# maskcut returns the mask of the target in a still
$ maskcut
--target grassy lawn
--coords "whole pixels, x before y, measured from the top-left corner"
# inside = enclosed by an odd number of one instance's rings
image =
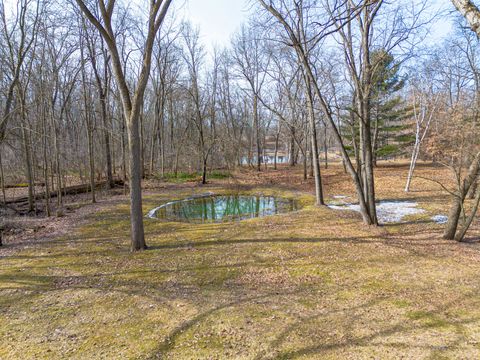
[[[293,213],[222,224],[189,224],[146,219],[145,224],[149,250],[138,254],[129,253],[128,204],[126,200],[115,206],[106,206],[99,212],[89,214],[86,222],[72,229],[67,236],[26,244],[3,256],[0,249],[0,359],[319,359],[451,358],[466,359],[480,358],[480,247],[475,244],[459,244],[441,239],[442,226],[431,222],[430,217],[448,209],[448,197],[433,183],[415,178],[411,194],[403,193],[406,165],[384,165],[378,170],[377,193],[379,199],[413,198],[427,212],[411,218],[405,223],[372,228],[363,226],[358,214],[313,207],[312,181],[302,182],[300,169],[284,169],[260,175],[244,170],[227,179],[215,179],[208,187],[175,185],[145,192],[144,212],[164,202],[208,191],[219,193],[235,190],[250,193],[274,194],[298,198],[303,208]],[[324,172],[326,196],[332,202],[335,195],[353,195],[353,188],[340,167],[332,167]],[[448,177],[444,169],[424,165],[418,171],[423,177]],[[477,223],[471,234],[479,232]]]

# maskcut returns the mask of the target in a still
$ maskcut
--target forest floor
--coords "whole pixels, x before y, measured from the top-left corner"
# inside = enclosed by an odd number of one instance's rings
[[[230,223],[192,224],[145,219],[145,227],[149,250],[133,254],[129,251],[129,209],[126,195],[99,196],[99,203],[87,206],[85,197],[66,217],[24,221],[36,224],[31,231],[8,233],[0,253],[0,359],[327,359],[448,358],[467,359],[480,358],[480,246],[474,241],[462,244],[441,239],[443,226],[432,221],[431,216],[447,213],[450,197],[435,182],[414,178],[410,194],[403,191],[408,166],[404,163],[382,163],[377,170],[377,197],[381,200],[414,200],[427,212],[408,217],[405,222],[375,227],[363,226],[357,213],[314,207],[313,180],[303,181],[301,168],[284,168],[258,173],[246,169],[235,172],[231,178],[211,181],[206,187],[193,183],[145,183],[144,213],[164,202],[210,191],[215,193],[232,192],[271,194],[297,198],[304,207],[296,212]],[[339,165],[323,171],[327,202],[335,202],[335,196],[354,196],[352,183]],[[448,183],[450,175],[444,168],[421,163],[416,174]],[[480,226],[475,223],[469,239],[478,238]]]

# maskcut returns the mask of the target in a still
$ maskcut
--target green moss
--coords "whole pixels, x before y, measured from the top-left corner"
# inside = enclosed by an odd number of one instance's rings
[[[411,305],[409,301],[401,299],[397,299],[392,301],[392,304],[399,308],[407,308]]]
[[[203,174],[196,172],[179,172],[177,173],[166,173],[162,176],[158,175],[156,177],[164,181],[176,183],[180,183],[192,181],[200,181]],[[207,179],[215,179],[219,180],[224,179],[231,177],[231,173],[227,171],[216,170],[211,171],[207,172]]]
[[[215,170],[207,174],[209,179],[226,179],[231,177],[232,176],[230,172],[226,171],[223,171]]]
[[[417,311],[413,311],[407,312],[406,317],[411,320],[420,321],[424,323],[426,327],[439,328],[443,328],[449,326],[449,324],[446,320],[442,319],[439,315],[428,311],[419,310]]]
[[[25,248],[0,259],[0,358],[180,358],[322,358],[385,358],[426,356],[431,347],[418,347],[417,343],[448,342],[461,336],[474,338],[480,329],[478,314],[478,262],[460,257],[457,247],[451,256],[449,245],[426,249],[423,237],[412,245],[403,241],[406,232],[432,231],[417,224],[402,224],[375,229],[361,225],[360,220],[313,206],[315,197],[292,186],[283,188],[267,186],[241,188],[242,193],[272,195],[294,198],[300,202],[301,210],[287,214],[224,224],[187,224],[145,219],[145,232],[149,250],[133,254],[129,252],[129,202],[90,215],[87,223],[66,236]],[[144,212],[163,202],[205,192],[204,188],[180,187],[144,197]],[[326,192],[339,195],[348,191],[329,188],[330,180],[343,176],[341,168],[326,171]],[[207,190],[220,194],[236,191],[235,187],[210,186]],[[393,340],[386,353],[379,344]],[[458,345],[458,355],[462,358],[462,345]],[[447,249],[439,255],[433,249]],[[475,357],[480,351],[470,349]],[[442,207],[440,199],[435,206]]]

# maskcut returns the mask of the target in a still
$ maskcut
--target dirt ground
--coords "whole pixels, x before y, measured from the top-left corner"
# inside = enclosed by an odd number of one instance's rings
[[[194,224],[145,219],[146,238],[150,250],[134,254],[129,252],[129,199],[120,191],[100,194],[98,204],[88,205],[88,196],[76,198],[64,217],[47,219],[8,218],[11,224],[0,252],[0,359],[375,359],[480,359],[480,246],[475,241],[480,235],[480,225],[475,223],[469,235],[470,242],[462,244],[441,239],[443,226],[432,221],[432,215],[447,214],[450,197],[437,183],[419,178],[414,179],[410,194],[403,191],[408,168],[406,163],[382,163],[376,171],[376,191],[379,200],[414,200],[425,212],[405,219],[402,223],[373,227],[363,226],[357,213],[314,206],[313,179],[303,181],[301,168],[284,168],[259,172],[246,169],[235,172],[231,178],[211,181],[206,187],[193,182],[171,184],[151,181],[145,184],[144,213],[164,202],[210,191],[216,193],[236,192],[283,196],[297,199],[303,208],[291,213],[230,223]],[[354,202],[354,188],[340,165],[322,171],[327,202],[337,202],[336,196],[347,196]],[[450,185],[451,176],[445,168],[421,163],[416,174]]]

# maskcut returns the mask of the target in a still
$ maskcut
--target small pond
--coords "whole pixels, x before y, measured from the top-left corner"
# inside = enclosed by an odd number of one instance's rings
[[[195,197],[177,201],[173,201],[162,205],[150,211],[147,216],[151,218],[163,219],[172,221],[193,222],[220,222],[241,220],[289,212],[299,209],[298,203],[295,199],[280,198],[272,196],[231,194],[229,195],[208,195]]]

